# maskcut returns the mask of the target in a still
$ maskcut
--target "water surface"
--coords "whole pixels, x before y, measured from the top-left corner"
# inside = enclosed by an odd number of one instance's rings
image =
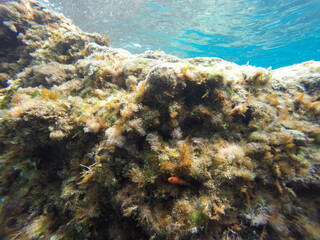
[[[139,53],[149,49],[154,50],[160,49],[166,52],[183,58],[198,57],[218,57],[241,64],[245,64],[249,61],[252,65],[275,68],[310,60],[320,60],[320,0],[295,0],[291,1],[281,0],[138,0],[98,0],[94,1],[80,0],[42,0],[71,19],[85,31],[98,33],[110,36],[112,46],[126,49],[133,53]]]

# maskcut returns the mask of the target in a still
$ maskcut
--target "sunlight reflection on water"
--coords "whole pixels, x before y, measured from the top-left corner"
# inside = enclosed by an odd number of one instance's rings
[[[295,0],[291,1],[269,0],[262,1],[256,0],[197,0],[174,0],[139,0],[135,1],[127,0],[99,0],[95,1],[77,0],[50,0],[50,5],[70,18],[85,31],[94,32],[110,36],[112,47],[121,47],[133,53],[139,53],[149,49],[154,50],[160,49],[183,58],[202,56],[214,56],[244,64],[249,60],[251,64],[266,67],[270,66],[274,68],[313,59],[320,60],[320,2],[316,0]]]

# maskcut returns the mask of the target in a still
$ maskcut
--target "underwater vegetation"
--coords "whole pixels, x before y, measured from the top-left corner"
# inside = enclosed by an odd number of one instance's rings
[[[108,38],[83,32],[64,17],[32,1],[4,1],[0,6],[0,229],[1,239],[250,239],[319,239],[320,233],[320,124],[320,63],[311,61],[275,70],[239,65],[216,58],[181,59],[158,51],[149,51],[135,56],[124,50],[110,47]]]

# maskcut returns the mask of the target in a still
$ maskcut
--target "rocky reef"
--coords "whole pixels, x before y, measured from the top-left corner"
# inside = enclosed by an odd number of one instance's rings
[[[0,239],[220,239],[224,240],[257,239],[319,239],[320,233],[320,125],[320,63],[312,61],[274,70],[246,65],[242,66],[216,58],[181,59],[158,51],[148,51],[139,55],[133,55],[124,50],[110,47],[108,38],[95,34],[84,33],[69,20],[32,0],[2,1],[0,10]]]

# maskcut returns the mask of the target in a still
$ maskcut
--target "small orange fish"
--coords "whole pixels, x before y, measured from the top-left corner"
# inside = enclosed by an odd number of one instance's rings
[[[169,177],[168,180],[170,183],[175,184],[186,186],[193,188],[194,188],[193,186],[184,180],[178,177]]]

